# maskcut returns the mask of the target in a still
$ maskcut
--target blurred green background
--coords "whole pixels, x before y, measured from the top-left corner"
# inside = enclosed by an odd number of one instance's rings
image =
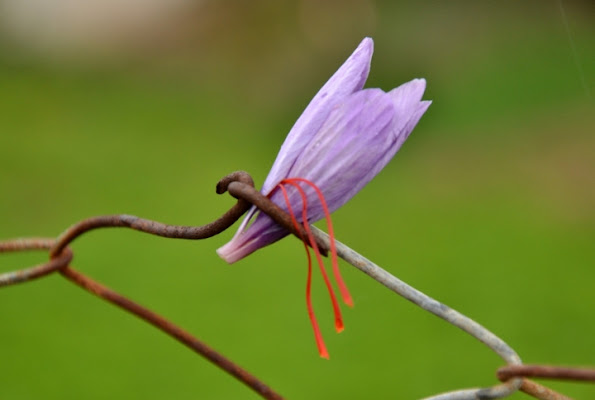
[[[176,224],[201,224],[211,221],[233,204],[233,198],[214,194],[215,182],[231,171],[244,168],[261,185],[285,136],[312,96],[366,35],[375,39],[375,53],[367,87],[390,89],[417,76],[428,79],[426,97],[434,102],[398,155],[374,181],[333,216],[337,237],[397,276],[485,325],[515,348],[526,363],[595,365],[595,105],[595,7],[590,1],[402,2],[361,0],[280,2],[264,1],[70,1],[2,0],[0,18],[0,238],[55,236],[74,222],[97,214],[128,213]],[[345,311],[346,331],[334,334],[330,305],[319,275],[315,275],[314,304],[332,360],[318,358],[305,306],[306,260],[302,245],[290,237],[230,267],[214,251],[233,235],[235,228],[204,242],[167,240],[132,231],[111,229],[92,232],[73,243],[75,267],[183,326],[291,399],[413,399],[460,388],[494,384],[500,359],[476,340],[407,302],[348,265],[341,265],[357,306]],[[259,398],[235,380],[157,330],[55,276],[0,290],[0,399],[106,398],[251,399]],[[44,253],[1,255],[1,272],[45,261]],[[577,399],[595,398],[594,385],[552,383],[554,387]]]

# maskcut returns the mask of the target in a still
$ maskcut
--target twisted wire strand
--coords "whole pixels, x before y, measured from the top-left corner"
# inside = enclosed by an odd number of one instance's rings
[[[0,287],[26,282],[30,280],[36,279],[57,271],[67,266],[71,261],[73,256],[72,252],[69,248],[65,248],[48,262],[23,269],[8,272],[0,274]],[[0,242],[0,253],[30,250],[49,250],[55,242],[55,239],[45,238],[24,238]]]

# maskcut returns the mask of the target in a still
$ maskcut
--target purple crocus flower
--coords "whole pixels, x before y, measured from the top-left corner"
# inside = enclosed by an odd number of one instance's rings
[[[308,179],[321,188],[331,213],[342,206],[366,185],[390,160],[400,148],[431,103],[430,101],[420,101],[425,89],[425,79],[415,79],[388,92],[378,89],[363,89],[369,71],[373,49],[373,39],[365,38],[354,52],[312,99],[287,136],[261,190],[262,194],[269,195],[284,178],[299,177]],[[246,227],[258,209],[252,207],[235,236],[216,252],[226,261],[232,263],[286,236],[288,232],[263,213],[259,213],[251,225]],[[310,224],[324,217],[323,208],[312,190],[308,193],[315,196],[309,203],[308,214]],[[271,200],[285,210],[289,211],[280,191],[272,193]],[[300,193],[291,187],[289,197],[292,204],[300,204]]]
[[[308,225],[326,216],[331,240],[331,252],[334,274],[344,300],[348,305],[352,305],[351,297],[339,273],[332,229],[329,214],[343,205],[365,186],[394,156],[432,102],[420,100],[425,90],[425,79],[415,79],[388,92],[378,89],[363,89],[369,71],[373,48],[373,39],[365,38],[354,52],[313,98],[288,135],[262,188],[261,192],[291,215],[294,225],[302,224],[310,237],[304,239],[308,256],[308,277],[306,289],[308,312],[314,331],[319,352],[322,357],[328,358],[328,353],[314,315],[310,296],[312,267],[308,244],[313,248],[332,301],[335,317],[335,327],[338,332],[344,330],[341,313],[319,252]],[[257,214],[253,222],[248,225],[258,210],[253,207],[230,242],[216,251],[227,262],[232,263],[286,236],[289,232],[263,213]],[[297,215],[294,211],[299,209],[303,212]]]

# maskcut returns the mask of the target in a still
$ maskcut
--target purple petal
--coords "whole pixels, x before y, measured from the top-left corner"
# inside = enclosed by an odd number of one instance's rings
[[[372,168],[361,178],[364,183],[358,190],[361,190],[365,184],[375,177],[388,163],[394,156],[416,126],[418,122],[430,105],[432,101],[420,101],[425,89],[426,83],[424,79],[415,79],[392,90],[388,94],[393,100],[395,108],[395,116],[390,131],[384,152],[379,152],[376,165]]]
[[[425,79],[415,79],[387,93],[379,89],[361,90],[368,74],[373,44],[371,39],[366,38],[351,56],[316,95],[292,129],[284,143],[261,192],[268,195],[281,180],[288,178],[305,178],[315,183],[322,190],[331,213],[343,205],[366,185],[390,160],[400,148],[429,106],[431,101],[420,101],[425,89]],[[232,263],[286,236],[288,232],[273,221],[265,214],[259,213],[253,222],[247,227],[257,210],[253,206],[232,240],[216,251],[227,262]],[[324,217],[322,205],[312,188],[302,185],[303,190],[307,193],[309,222],[314,222]],[[302,220],[302,200],[298,191],[288,184],[289,199],[298,220]],[[282,194],[278,190],[270,198],[284,210],[289,211]]]
[[[357,101],[347,102],[340,108],[333,112],[311,143],[304,150],[304,155],[298,158],[295,167],[289,171],[289,177],[304,177],[314,182],[324,193],[330,212],[334,211],[343,205],[377,175],[395,155],[432,102],[420,101],[425,89],[425,79],[416,79],[400,86],[387,94],[378,89],[367,89],[352,95],[349,100],[361,100],[366,106],[360,109]],[[314,222],[324,217],[323,208],[313,195],[308,214],[310,222]],[[300,196],[290,197],[291,204],[300,204]],[[272,199],[277,202],[283,200],[274,195]],[[386,117],[390,117],[390,124],[386,123]]]
[[[394,126],[395,134],[400,138],[398,139],[399,147],[405,141],[431,102],[422,102],[421,99],[425,90],[426,84],[425,79],[414,79],[390,91],[389,94],[393,99],[396,111]]]
[[[287,173],[303,150],[325,121],[335,105],[349,95],[362,89],[368,76],[373,50],[373,40],[365,37],[358,47],[344,63],[317,93],[293,126],[285,140],[261,190],[262,194],[268,194],[280,181],[286,177]],[[218,250],[219,254],[229,262],[233,262],[224,255],[230,250],[227,246],[233,242],[237,242],[236,238],[240,236],[257,210],[254,206],[247,214],[238,231],[230,243]],[[256,228],[251,227],[251,231],[256,232]],[[286,234],[279,236],[278,240]]]
[[[299,155],[303,152],[304,148],[318,131],[327,118],[334,106],[349,95],[362,89],[368,76],[373,50],[373,39],[365,38],[358,47],[344,63],[317,93],[293,126],[284,142],[276,159],[263,185],[261,192],[266,195],[285,177]]]
[[[279,240],[288,235],[288,231],[278,225],[265,214],[259,213],[256,218],[249,227],[245,231],[242,226],[230,241],[217,250],[217,254],[228,263],[233,263],[243,258],[261,248],[269,245]],[[249,222],[246,218],[245,222]]]
[[[288,177],[303,177],[315,183],[323,192],[331,213],[347,201],[369,181],[362,182],[362,175],[375,166],[379,154],[384,152],[395,111],[392,98],[380,89],[366,89],[352,95],[332,112],[325,123],[303,152],[289,172]],[[314,222],[324,217],[323,209],[319,200],[312,195],[308,210],[309,222]],[[290,196],[291,204],[300,204],[298,195]],[[271,199],[278,202],[282,199],[275,195]]]
[[[377,152],[385,152],[386,136],[390,133],[395,110],[391,96],[379,89],[368,89],[353,94],[333,110],[323,125],[297,159],[293,167],[284,178],[291,177],[301,177],[312,181],[322,190],[331,212],[337,209],[356,193],[366,182],[360,182],[360,176],[375,165]],[[240,228],[240,232],[226,245],[217,251],[228,262],[237,261],[254,251],[286,236],[288,232],[277,224],[265,214],[260,213],[246,231]],[[304,186],[308,199],[308,218],[311,223],[324,217],[323,209],[320,201],[311,188]],[[302,221],[301,206],[301,197],[296,189],[288,185],[289,199],[298,220]],[[281,193],[277,191],[270,198],[286,212],[288,208]]]

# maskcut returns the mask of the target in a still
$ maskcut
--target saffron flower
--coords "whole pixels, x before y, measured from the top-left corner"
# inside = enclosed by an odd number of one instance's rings
[[[375,88],[363,89],[369,71],[373,49],[372,38],[365,38],[353,53],[312,99],[289,133],[260,191],[292,216],[293,225],[302,224],[308,234],[308,238],[303,238],[308,255],[309,265],[306,291],[308,312],[314,331],[320,355],[328,359],[328,354],[315,318],[310,298],[311,272],[311,262],[308,244],[313,248],[330,295],[335,313],[335,327],[339,333],[343,328],[340,310],[323,265],[321,257],[308,225],[326,217],[331,239],[331,255],[334,275],[345,303],[352,305],[351,297],[339,273],[337,262],[330,214],[348,201],[382,170],[400,148],[431,103],[421,99],[425,89],[425,79],[415,79],[388,92]],[[263,213],[258,213],[254,206],[248,213],[235,236],[216,252],[226,261],[232,264],[261,248],[271,244],[286,236],[289,232]]]

